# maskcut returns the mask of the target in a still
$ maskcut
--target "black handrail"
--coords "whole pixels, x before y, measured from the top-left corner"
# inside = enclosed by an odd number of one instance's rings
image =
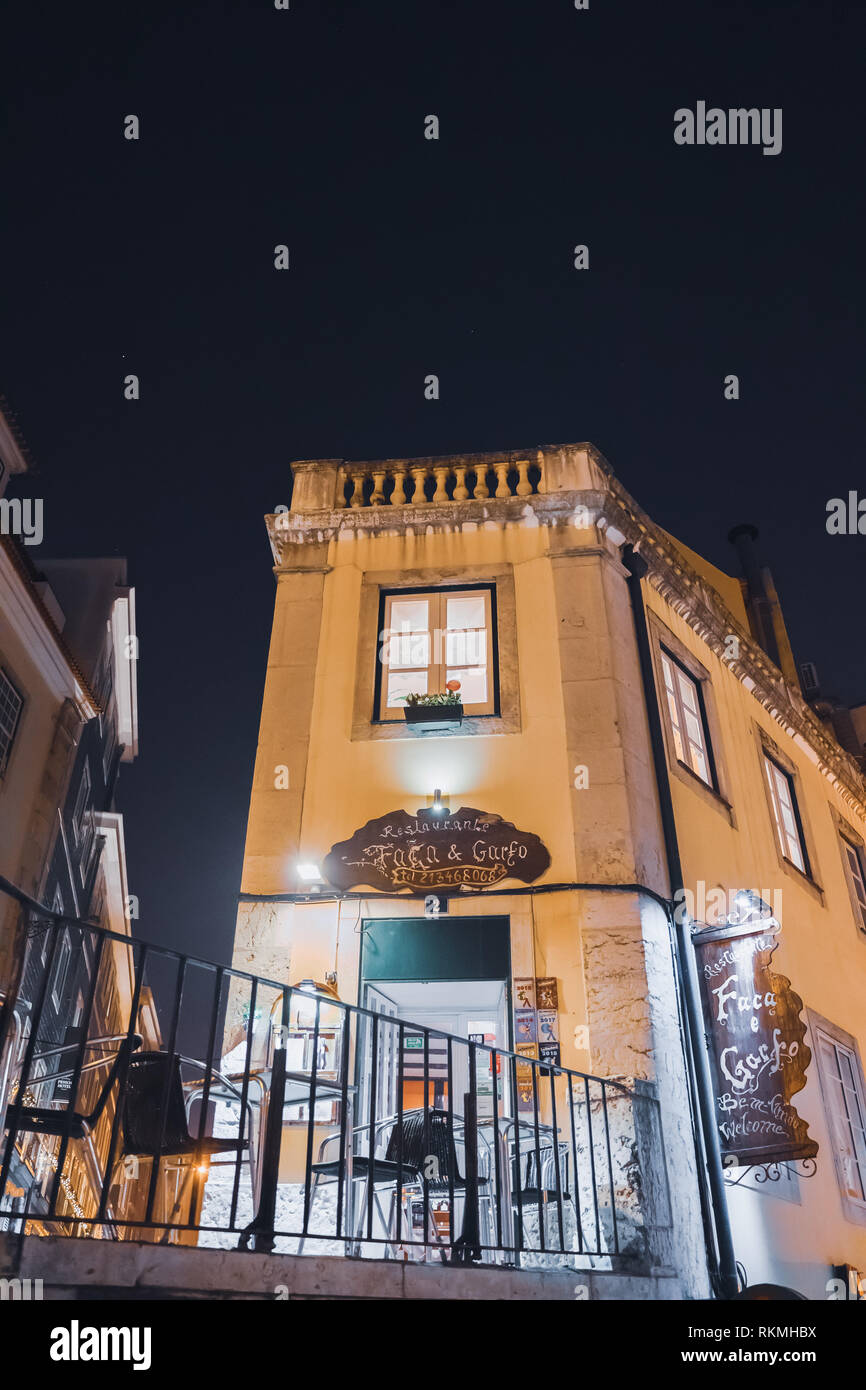
[[[635,1163],[664,1164],[662,1152],[638,1152],[648,1127],[634,1124],[634,1090],[622,1080],[597,1077],[396,1017],[125,936],[24,902],[25,910],[52,936],[45,963],[30,938],[17,994],[5,1000],[4,1013],[19,1009],[31,1027],[23,1053],[10,1061],[11,1094],[0,1099],[6,1110],[0,1186],[0,1216],[27,1229],[80,1231],[86,1221],[93,1233],[194,1241],[200,1237],[266,1252],[310,1241],[310,1248],[374,1254],[404,1248],[424,1257],[517,1264],[526,1259],[547,1262],[641,1254],[651,1264],[654,1214],[643,1205],[654,1184],[635,1179]],[[77,1095],[93,1064],[83,1062],[86,1049],[105,1044],[108,1035],[99,1014],[104,974],[117,968],[107,942],[120,942],[131,961],[132,997],[93,1136],[101,1181],[85,1192],[74,1166],[80,1139],[73,1122]],[[49,1035],[63,1026],[49,1006],[49,983],[62,940],[89,942],[86,1019],[98,1036],[60,1045]],[[40,1189],[32,1153],[34,1134],[24,1102],[28,1090],[69,1074],[33,1074],[39,1061],[74,1051],[69,1092],[53,1099],[58,1145],[46,1152],[54,1170],[48,1193]],[[145,1039],[144,1050],[166,1054],[146,1130],[123,1120],[139,1093],[130,1087],[130,1049],[143,1043],[142,996],[146,989],[163,1010],[168,1034]],[[173,1151],[178,1127],[172,1106],[172,1079],[194,1053],[203,1060],[181,1094],[200,1106],[194,1144]],[[219,1044],[230,1016],[241,1019],[247,1003],[242,1063],[228,1071]],[[424,1039],[418,1053],[421,1106],[413,1112],[405,1063],[410,1032]],[[445,1133],[446,1151],[464,1155],[442,1175],[434,1162],[434,1117]],[[132,1134],[154,1134],[153,1151],[130,1153]],[[26,1224],[12,1199],[12,1188],[29,1191]],[[257,1191],[247,1190],[241,1166],[257,1171]],[[209,1168],[209,1154],[232,1152],[232,1161]],[[324,1160],[321,1141],[329,1136],[337,1156]],[[168,1187],[189,1180],[188,1202]],[[309,1029],[298,1022],[302,1006],[315,1016]],[[186,1043],[190,1030],[202,1038],[198,1049]],[[657,1104],[645,1082],[640,1101]],[[173,973],[167,983],[159,974],[167,961]],[[124,1159],[124,1182],[116,1183],[119,1159]],[[307,1053],[287,1058],[290,1043]],[[394,1160],[384,1156],[392,1132]]]

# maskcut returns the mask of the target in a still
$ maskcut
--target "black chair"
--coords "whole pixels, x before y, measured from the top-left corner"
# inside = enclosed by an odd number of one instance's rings
[[[67,1106],[55,1108],[9,1105],[7,1113],[7,1126],[23,1132],[29,1132],[61,1137],[68,1134],[71,1139],[79,1140],[88,1138],[98,1124],[122,1065],[142,1040],[138,1034],[131,1034],[122,1040],[92,1110],[87,1114],[72,1110]],[[29,1086],[40,1086],[74,1073],[67,1072],[48,1074],[30,1081]],[[74,1043],[51,1051],[58,1053],[75,1049],[81,1045]],[[100,1063],[87,1063],[81,1074],[94,1070]]]
[[[150,1157],[197,1155],[201,1157],[230,1152],[239,1153],[249,1146],[246,1139],[207,1137],[198,1138],[189,1132],[181,1071],[181,1055],[161,1052],[145,1052],[132,1058],[128,1070],[122,1110],[122,1154]],[[168,1085],[163,1126],[162,1108],[167,1079]]]
[[[552,1144],[548,1141],[540,1147],[540,1173],[539,1168],[539,1155],[534,1148],[521,1153],[519,1163],[516,1155],[512,1160],[512,1204],[515,1212],[523,1218],[537,1211],[539,1225],[547,1229],[547,1219],[550,1212],[556,1212],[558,1226],[560,1209],[564,1221],[567,1206],[572,1208],[574,1222],[578,1221],[576,1206],[572,1195],[568,1189],[569,1183],[570,1155],[567,1143],[559,1142],[559,1186],[557,1186],[556,1160]],[[554,1253],[554,1247],[548,1244],[548,1253]]]
[[[564,1204],[573,1200],[567,1188],[569,1176],[569,1153],[567,1144],[559,1143],[560,1185],[557,1189],[556,1174],[556,1162],[551,1144],[547,1143],[541,1146],[541,1172],[539,1180],[539,1157],[534,1148],[522,1153],[520,1159],[520,1175],[518,1181],[518,1162],[516,1156],[512,1161],[512,1201],[516,1207],[520,1191],[520,1206],[529,1206],[556,1202],[559,1196]]]
[[[373,1154],[352,1154],[352,1183],[363,1183],[363,1195],[358,1207],[358,1220],[354,1237],[356,1247],[362,1226],[368,1191],[372,1184],[373,1200],[385,1229],[389,1229],[391,1219],[386,1219],[380,1203],[378,1188],[385,1186],[396,1191],[397,1182],[402,1177],[403,1182],[410,1183],[419,1179],[420,1173],[404,1151],[402,1165],[392,1156],[393,1128],[386,1156],[377,1156],[375,1151],[382,1133],[395,1125],[397,1117],[390,1117],[374,1126]],[[315,1199],[320,1185],[343,1180],[346,1166],[344,1156],[329,1161],[323,1158],[328,1146],[340,1140],[340,1134],[326,1136],[319,1146],[318,1161],[310,1165],[313,1182],[310,1197],[308,1221],[312,1216]],[[352,1137],[364,1134],[369,1135],[370,1125],[361,1125],[354,1128]],[[297,1253],[303,1253],[306,1236],[302,1235],[299,1242]]]
[[[466,1198],[468,1185],[466,1178],[460,1173],[455,1135],[464,1132],[464,1122],[446,1111],[430,1109],[426,1112],[421,1109],[403,1113],[403,1153],[408,1150],[416,1167],[420,1170],[416,1185],[423,1188],[423,1173],[431,1158],[435,1159],[436,1176],[427,1178],[427,1199],[429,1203],[453,1193],[455,1201]],[[489,1173],[479,1171],[475,1184],[476,1196],[490,1207],[492,1200]],[[400,1131],[396,1126],[392,1133],[387,1156],[396,1156],[399,1151]],[[455,1212],[451,1211],[451,1245],[458,1246],[463,1243],[464,1237],[457,1238]],[[427,1227],[433,1234],[433,1243],[441,1246],[446,1244],[440,1237],[434,1219]]]
[[[425,1121],[425,1111],[421,1109],[410,1110],[377,1123],[374,1133],[374,1151],[383,1132],[391,1129],[384,1156],[364,1154],[352,1155],[352,1181],[364,1184],[355,1238],[356,1246],[363,1222],[369,1187],[373,1186],[373,1200],[386,1233],[393,1231],[398,1181],[405,1187],[423,1189],[425,1172],[432,1156],[436,1161],[436,1176],[427,1180],[428,1202],[453,1192],[456,1198],[466,1196],[466,1180],[460,1172],[454,1133],[462,1124],[458,1117],[449,1118],[448,1112],[431,1108],[427,1110],[429,1129]],[[311,1216],[317,1190],[322,1182],[343,1181],[346,1161],[342,1158],[323,1161],[325,1147],[339,1139],[339,1134],[324,1139],[319,1150],[319,1161],[312,1164],[313,1184],[310,1203]],[[381,1187],[391,1188],[390,1210],[387,1219],[381,1205],[379,1191]],[[488,1190],[489,1178],[485,1175],[478,1178],[479,1192]],[[436,1244],[443,1244],[436,1231],[435,1222],[431,1219],[429,1226]],[[369,1134],[369,1124],[355,1127],[355,1134]],[[302,1253],[306,1237],[301,1237],[297,1254]]]

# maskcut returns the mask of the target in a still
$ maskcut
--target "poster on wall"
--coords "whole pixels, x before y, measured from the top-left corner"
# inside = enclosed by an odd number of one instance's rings
[[[777,924],[763,928],[726,926],[698,932],[692,938],[697,961],[713,1082],[715,1114],[722,1155],[744,1166],[815,1157],[819,1144],[808,1136],[808,1126],[792,1104],[792,1097],[804,1087],[812,1052],[804,1042],[806,1029],[800,1016],[803,1004],[788,978],[771,970],[770,960],[778,945]]]
[[[514,1007],[518,1010],[536,1010],[535,979],[530,977],[514,978]]]
[[[542,1043],[555,1043],[559,1041],[558,1020],[558,1013],[551,1010],[539,1010],[537,1015],[538,1041]]]
[[[519,1112],[534,1111],[533,1067],[527,1062],[517,1061],[515,1065],[517,1086],[517,1108]],[[537,1058],[537,1048],[535,1044],[517,1043],[514,1050],[518,1056]]]
[[[514,1017],[514,1026],[515,1042],[520,1043],[537,1042],[536,1012],[532,1010],[522,1010],[515,1010]]]
[[[558,998],[558,989],[556,977],[544,977],[536,979],[536,987],[537,1009],[557,1011],[559,1007]]]

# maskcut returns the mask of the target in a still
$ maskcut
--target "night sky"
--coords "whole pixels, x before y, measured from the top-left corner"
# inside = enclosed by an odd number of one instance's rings
[[[303,3],[113,4],[18,4],[3,33],[4,206],[0,382],[36,461],[24,494],[45,498],[46,555],[126,554],[138,606],[140,759],[121,773],[131,890],[141,901],[140,935],[224,961],[229,959],[274,589],[263,515],[290,499],[290,460],[315,457],[378,458],[519,448],[591,439],[652,518],[730,572],[729,526],[753,520],[779,588],[795,651],[849,702],[863,702],[864,537],[826,534],[826,501],[866,485],[864,462],[863,87],[866,11],[862,4],[593,0],[583,13],[569,1],[355,4]],[[673,112],[701,100],[715,106],[783,108],[783,153],[771,158],[758,147],[677,147]],[[141,400],[124,401],[123,377],[140,375]],[[289,244],[291,270],[274,270],[275,244]],[[575,244],[589,245],[590,270],[573,269]],[[123,139],[125,115],[139,115],[141,139]],[[740,400],[723,399],[726,374],[740,376]],[[427,374],[440,376],[440,400],[423,399]],[[424,140],[426,115],[440,117],[439,142]]]

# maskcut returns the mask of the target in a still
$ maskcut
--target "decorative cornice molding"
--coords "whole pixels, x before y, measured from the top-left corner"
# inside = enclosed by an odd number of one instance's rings
[[[609,476],[610,493],[604,517],[617,528],[642,556],[649,566],[646,580],[733,673],[781,728],[794,738],[851,809],[866,818],[866,780],[856,762],[833,738],[797,689],[792,688],[769,657],[733,615],[720,594],[689,563],[664,532],[643,511],[616,479],[605,459],[599,454],[596,460]],[[731,659],[729,637],[737,637],[739,657]]]

